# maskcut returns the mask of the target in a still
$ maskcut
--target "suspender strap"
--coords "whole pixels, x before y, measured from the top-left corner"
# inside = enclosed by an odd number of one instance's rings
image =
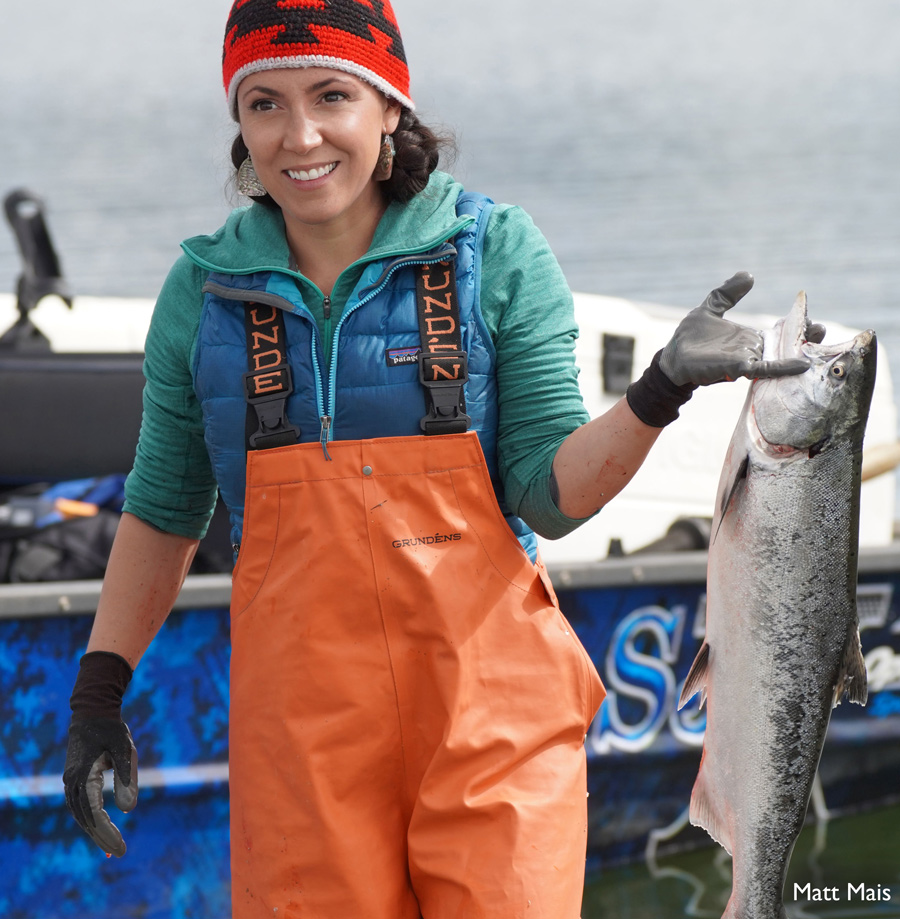
[[[248,303],[244,314],[249,370],[242,375],[248,405],[247,434],[248,450],[266,449],[299,443],[300,429],[288,423],[285,411],[287,398],[293,391],[291,372],[287,362],[285,327],[281,310],[273,306]]]
[[[419,425],[426,435],[464,433],[472,422],[466,412],[464,386],[468,380],[467,355],[463,349],[454,260],[419,266],[416,287],[417,310],[422,350],[419,355],[419,379],[425,390],[426,412]]]

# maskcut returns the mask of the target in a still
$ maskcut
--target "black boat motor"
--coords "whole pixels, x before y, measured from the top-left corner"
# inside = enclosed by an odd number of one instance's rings
[[[141,421],[143,380],[141,352],[110,353],[55,352],[48,338],[33,324],[30,313],[46,295],[57,295],[72,308],[73,296],[64,277],[44,217],[43,201],[35,195],[22,189],[9,193],[4,201],[6,215],[16,237],[24,265],[16,286],[18,318],[0,339],[0,487],[39,481],[53,481],[128,472],[132,465]]]

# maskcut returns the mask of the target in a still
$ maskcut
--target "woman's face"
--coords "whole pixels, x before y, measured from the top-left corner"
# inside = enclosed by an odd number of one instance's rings
[[[379,155],[382,133],[393,133],[399,121],[400,107],[364,81],[341,71],[323,68],[274,69],[247,76],[239,86],[237,100],[240,128],[256,171],[264,187],[281,208],[289,228],[301,232],[314,227],[340,232],[341,228],[367,218],[383,208],[383,199],[373,175]]]

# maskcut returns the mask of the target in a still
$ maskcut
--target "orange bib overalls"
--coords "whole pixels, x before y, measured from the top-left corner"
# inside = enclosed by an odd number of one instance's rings
[[[330,462],[317,442],[249,453],[243,541],[233,583],[230,754],[233,919],[448,919],[455,917],[578,919],[581,904],[587,828],[584,735],[605,694],[595,669],[560,612],[544,568],[531,563],[499,511],[477,436],[468,434],[329,442]]]

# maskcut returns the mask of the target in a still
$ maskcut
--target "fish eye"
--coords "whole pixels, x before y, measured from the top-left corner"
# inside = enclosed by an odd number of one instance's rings
[[[844,364],[840,362],[835,362],[830,369],[830,373],[834,378],[841,379],[846,375],[846,368]]]

